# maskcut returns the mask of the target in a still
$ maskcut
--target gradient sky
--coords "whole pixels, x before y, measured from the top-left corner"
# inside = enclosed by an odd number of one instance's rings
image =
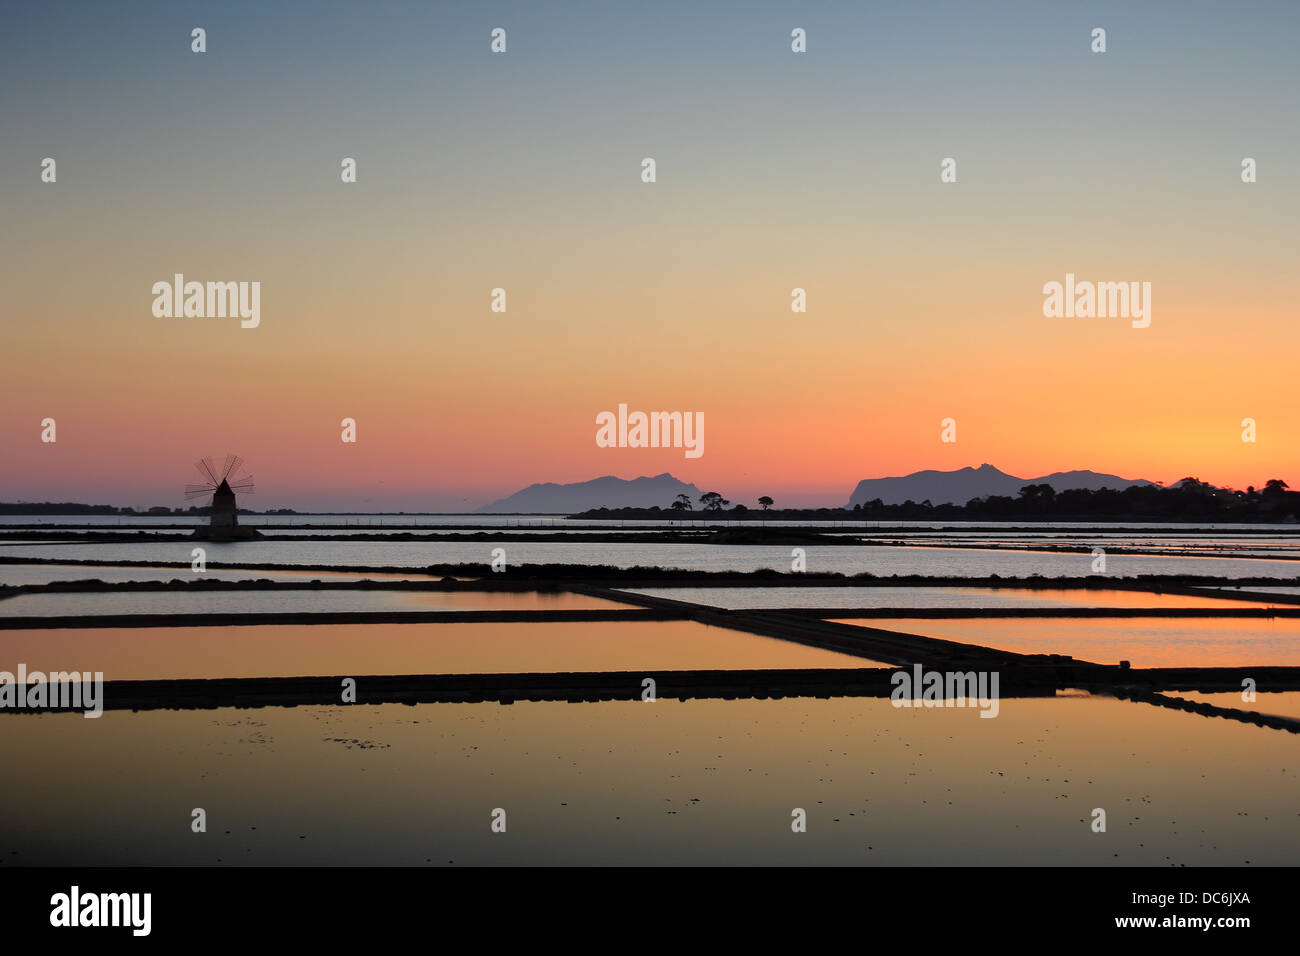
[[[669,473],[749,504],[765,493],[788,505],[843,504],[858,479],[990,462],[1021,477],[1080,467],[1169,483],[1187,475],[1240,488],[1280,476],[1300,486],[1295,273],[1300,186],[1298,6],[1287,3],[815,3],[224,3],[7,3],[0,53],[0,500],[77,500],[129,505],[178,504],[197,456],[240,453],[258,482],[255,509],[468,510],[533,482]],[[150,287],[178,271],[189,279],[261,281],[261,327],[245,331],[236,320],[154,318]],[[1153,323],[1139,331],[1122,319],[1044,319],[1042,286],[1069,271],[1083,279],[1152,282]],[[705,413],[705,451],[597,448],[595,415],[618,406]],[[1241,157],[1258,160],[1259,183],[1240,183]],[[939,183],[939,161],[957,158],[958,183]],[[357,158],[359,183],[340,183],[342,157]],[[208,53],[190,53],[192,27],[207,28]],[[340,442],[341,418],[358,420],[358,444]],[[1109,52],[1088,51],[1094,26],[1107,28]],[[508,53],[489,53],[489,32],[508,30]],[[793,27],[808,30],[808,53],[789,52]],[[507,289],[509,312],[489,312],[492,288]],[[57,159],[58,183],[39,181],[44,156]],[[658,183],[639,181],[644,156],[658,161]],[[790,312],[793,287],[807,289],[809,312]],[[44,417],[57,419],[58,443],[40,443]],[[942,418],[957,419],[958,442],[940,442]],[[1241,419],[1258,421],[1258,443],[1241,442]]]

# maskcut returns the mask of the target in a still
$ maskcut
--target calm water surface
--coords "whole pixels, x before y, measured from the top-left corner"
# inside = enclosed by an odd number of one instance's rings
[[[900,710],[884,699],[776,700],[398,705],[241,710],[112,712],[95,721],[75,715],[0,716],[0,758],[7,767],[38,767],[0,787],[0,862],[18,864],[393,864],[397,865],[618,864],[1293,865],[1300,751],[1292,734],[1124,701],[1084,696],[1003,701],[996,720],[962,709]],[[207,810],[208,833],[190,832],[193,807]],[[1108,810],[1107,833],[1090,831],[1094,807]],[[791,832],[792,809],[807,811],[807,833]],[[507,833],[489,831],[495,808],[507,813]]]
[[[439,563],[491,563],[493,548],[504,548],[509,566],[558,563],[562,564],[659,567],[709,571],[792,570],[792,548],[781,546],[760,546],[603,542],[324,541],[307,538],[300,541],[253,541],[204,544],[209,562],[263,564],[417,568]],[[1092,554],[979,549],[878,546],[814,546],[805,548],[807,571],[851,574],[949,576],[1085,576],[1092,572]],[[1112,554],[1107,557],[1107,574],[1119,577],[1141,574],[1188,574],[1233,577],[1259,576],[1295,580],[1300,573],[1298,562],[1266,559]],[[59,560],[166,561],[189,567],[193,541],[96,544],[72,543],[0,544],[0,556],[29,557]]]
[[[1055,619],[920,620],[916,619],[869,620],[847,619],[842,623],[871,626],[1025,653],[1060,653],[1096,663],[1113,664],[1128,659],[1134,668],[1161,667],[1300,666],[1300,618],[1242,619],[1133,618],[1129,619]]]
[[[191,678],[490,673],[888,666],[860,657],[690,621],[592,623],[450,623],[211,626],[190,627],[0,630],[0,669],[15,672],[20,661],[31,671],[102,671],[106,680]],[[638,677],[628,694],[639,697],[641,689]]]

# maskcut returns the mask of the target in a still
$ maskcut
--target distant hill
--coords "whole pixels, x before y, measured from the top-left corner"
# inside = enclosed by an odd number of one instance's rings
[[[1054,473],[1043,477],[1022,478],[1007,474],[986,462],[977,468],[968,467],[953,471],[925,470],[905,476],[863,480],[858,483],[849,500],[847,507],[879,499],[886,505],[899,504],[909,500],[919,503],[928,500],[934,505],[947,504],[963,505],[971,499],[993,495],[1015,497],[1021,488],[1029,484],[1048,484],[1058,492],[1068,489],[1098,490],[1104,488],[1121,490],[1129,487],[1151,485],[1151,481],[1126,479],[1085,470]]]
[[[570,484],[540,483],[531,485],[509,496],[477,509],[474,513],[555,514],[570,514],[600,508],[649,508],[655,505],[666,510],[679,493],[690,495],[693,504],[698,502],[701,492],[694,484],[682,482],[667,472],[653,477],[642,476],[631,480],[608,476]]]

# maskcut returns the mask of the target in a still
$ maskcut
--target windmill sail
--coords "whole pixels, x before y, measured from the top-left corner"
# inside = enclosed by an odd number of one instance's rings
[[[209,499],[209,526],[195,531],[195,536],[217,541],[227,541],[261,537],[257,530],[239,527],[238,520],[237,494],[253,493],[254,483],[252,476],[242,473],[243,458],[228,453],[219,468],[210,457],[203,457],[194,464],[202,481],[185,485],[184,493],[186,500]]]
[[[218,468],[211,457],[203,457],[195,463],[195,468],[204,480],[199,483],[193,483],[185,485],[184,494],[187,501],[214,495],[223,484],[232,492],[241,494],[254,492],[254,481],[252,475],[239,475],[244,460],[238,456],[228,454],[222,466]]]

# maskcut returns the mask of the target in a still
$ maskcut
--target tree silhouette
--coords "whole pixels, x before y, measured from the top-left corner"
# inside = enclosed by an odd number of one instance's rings
[[[701,495],[700,500],[706,511],[713,511],[720,510],[731,503],[719,493],[710,491]]]
[[[694,510],[689,497],[687,494],[682,493],[677,495],[671,506],[672,510]]]
[[[1039,483],[1026,485],[1020,489],[1019,494],[1022,499],[1035,502],[1044,501],[1049,503],[1056,497],[1056,491],[1049,483]]]
[[[764,511],[769,510],[774,503],[773,499],[768,496],[762,496],[758,498],[758,502]]]

